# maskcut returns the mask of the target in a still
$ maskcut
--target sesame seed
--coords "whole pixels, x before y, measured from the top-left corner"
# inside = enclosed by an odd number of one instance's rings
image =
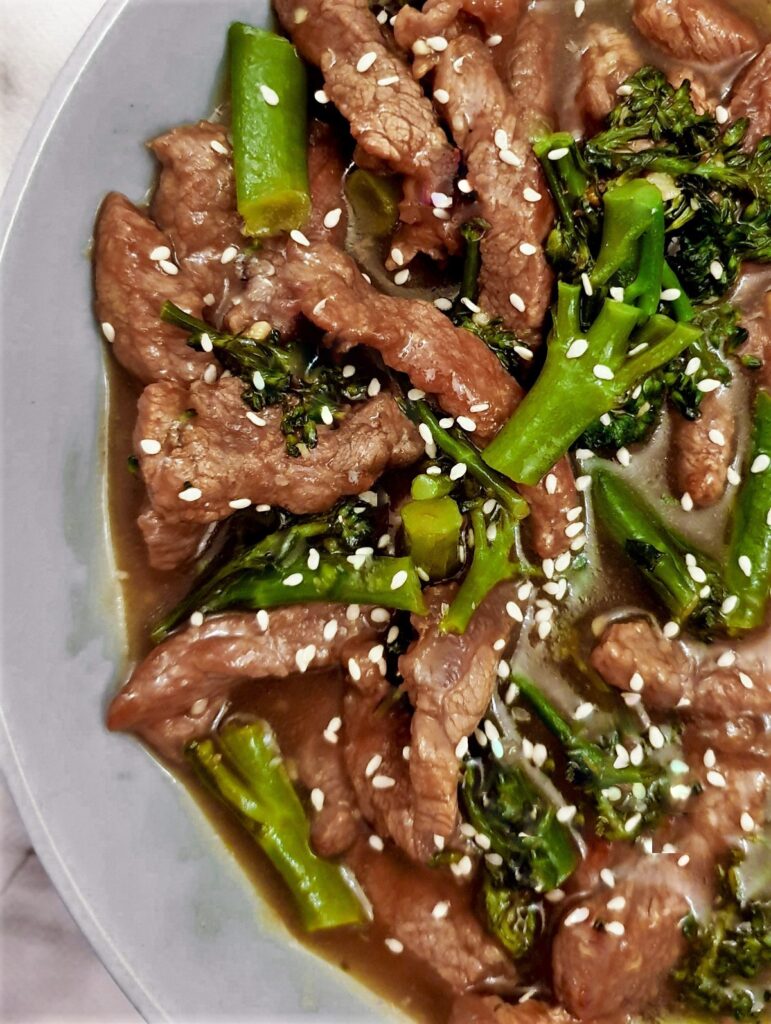
[[[154,248],[150,253],[150,259],[154,261],[169,260],[171,256],[171,252],[170,247],[163,245]]]
[[[717,658],[717,665],[720,667],[731,667],[736,661],[736,652],[732,650],[726,650]]]
[[[304,247],[308,247],[310,243],[306,236],[300,231],[296,229],[290,230],[290,238],[298,244]]]
[[[418,39],[413,43],[412,48],[414,54],[420,56],[427,56],[430,52],[429,48],[424,40]]]
[[[458,188],[460,192],[464,194],[468,194],[472,192],[473,188],[470,182],[466,179],[460,179],[457,183]]]
[[[228,264],[234,260],[238,254],[238,247],[230,245],[222,253],[220,259],[221,264],[225,265]]]
[[[101,322],[101,329],[104,337],[108,343],[113,343],[115,340],[116,334],[114,326],[108,322]]]
[[[432,908],[432,916],[436,919],[441,919],[446,917],[450,909],[450,905],[448,901],[440,901]]]
[[[723,265],[717,260],[713,260],[710,265],[709,270],[711,275],[714,279],[719,280],[722,278],[724,271]]]
[[[158,265],[162,271],[168,275],[173,276],[177,275],[179,272],[179,267],[168,259],[158,260]]]
[[[369,51],[360,57],[356,65],[357,72],[364,73],[370,69],[377,60],[377,53],[373,51]]]
[[[578,907],[566,916],[563,923],[567,927],[571,927],[584,922],[590,917],[590,910],[586,907]]]
[[[445,90],[441,88],[434,90],[434,97],[437,102],[444,104],[448,102],[450,98],[449,93]]]
[[[740,671],[738,672],[740,682],[744,688],[749,690],[753,689],[754,685],[752,678],[744,671]]]
[[[501,149],[499,153],[500,160],[509,166],[520,167],[523,165],[523,161],[510,149]]]
[[[618,921],[610,921],[605,926],[605,930],[612,935],[620,937],[624,935],[625,931],[625,927],[623,923]]]
[[[738,559],[738,566],[744,575],[749,578],[752,573],[752,563],[750,558],[746,555],[741,555]]]
[[[452,307],[452,301],[444,297],[441,297],[434,300],[434,306],[441,311],[445,312],[449,311]]]
[[[455,754],[458,759],[463,759],[469,751],[468,737],[463,736],[456,746],[455,750]]]
[[[552,630],[552,625],[551,621],[545,621],[539,623],[537,628],[537,632],[540,639],[544,640],[548,637]]]
[[[591,476],[587,475],[578,476],[575,481],[576,487],[579,492],[584,492],[590,488],[592,480]]]
[[[568,824],[575,818],[577,811],[577,806],[570,804],[559,807],[556,813],[556,817],[559,822],[563,824]]]
[[[527,256],[531,256],[536,254],[538,250],[538,247],[528,242],[522,242],[519,246],[519,250],[523,255]]]
[[[766,471],[771,464],[771,456],[765,453],[761,453],[755,457],[750,467],[750,472],[753,474],[758,474]]]
[[[614,300],[618,302],[624,302],[625,292],[623,287],[616,286],[612,286],[609,290],[610,297]]]
[[[612,870],[606,867],[600,870],[600,878],[607,887],[612,888],[615,886],[615,876]]]
[[[489,402],[479,402],[471,405],[469,411],[473,413],[477,413],[487,411],[489,408]]]
[[[626,907],[626,901],[625,897],[619,895],[610,899],[606,904],[607,908],[613,912],[620,912]]]
[[[528,186],[523,191],[523,198],[527,201],[533,203],[539,202],[542,198],[541,194],[534,189]]]
[[[499,34],[494,34],[489,36],[486,40],[486,44],[490,47],[495,47],[499,45],[502,41],[503,37]]]
[[[200,499],[202,495],[202,492],[198,487],[190,486],[179,492],[178,497],[182,500],[188,502],[192,502]]]
[[[380,381],[376,378],[372,378],[368,384],[367,393],[369,397],[375,397],[379,394],[381,389],[381,385]]]
[[[558,161],[568,155],[569,151],[568,147],[561,147],[550,150],[547,154],[548,159],[552,161]]]
[[[590,280],[589,275],[585,272],[581,274],[581,278],[582,286],[586,295],[590,297],[593,295],[593,287]]]
[[[408,579],[408,574],[406,570],[399,570],[393,577],[391,581],[390,588],[392,591],[401,588]]]
[[[293,20],[296,25],[302,24],[307,20],[308,16],[308,12],[307,8],[302,7],[298,7],[295,11]]]
[[[727,471],[727,478],[729,483],[734,486],[738,486],[741,482],[741,476],[732,465]]]
[[[381,765],[383,760],[382,755],[376,753],[368,762],[365,768],[365,776],[370,779],[377,771]]]
[[[140,447],[143,453],[149,455],[155,455],[161,452],[161,443],[154,439],[145,438],[140,441]]]
[[[506,605],[506,612],[511,619],[517,622],[523,622],[523,615],[521,610],[515,602],[509,601]]]
[[[624,823],[624,830],[629,834],[633,833],[642,821],[642,816],[640,813],[633,815]]]
[[[752,833],[755,829],[755,821],[749,813],[745,811],[741,814],[740,821],[740,825],[743,831],[747,833]]]
[[[318,103],[323,105],[329,103],[329,98],[326,93],[323,89],[315,90],[314,97]]]
[[[316,645],[310,644],[298,650],[295,655],[295,659],[297,666],[301,673],[305,672],[316,655]]]
[[[391,953],[396,954],[401,954],[404,949],[403,943],[395,938],[390,937],[385,939],[385,944]]]
[[[524,301],[518,293],[512,292],[509,296],[509,300],[512,306],[519,312],[524,313],[526,309],[526,306]]]
[[[670,787],[670,794],[673,799],[678,800],[687,800],[691,794],[691,788],[690,786],[680,783]]]
[[[545,895],[545,899],[550,903],[560,903],[565,897],[564,891],[558,888],[548,891]]]
[[[251,410],[247,410],[246,414],[246,418],[252,423],[256,426],[260,427],[264,427],[266,424],[266,420]]]
[[[574,359],[579,358],[586,353],[588,346],[588,340],[581,338],[579,338],[572,341],[567,349],[566,356],[569,359]]]
[[[247,508],[251,505],[251,500],[248,498],[237,498],[229,501],[229,507],[235,510]]]
[[[203,625],[204,619],[204,615],[199,611],[195,611],[191,614],[189,622],[192,627],[199,627]]]
[[[269,614],[265,609],[260,609],[256,614],[255,618],[258,625],[263,632],[267,631],[269,624]]]
[[[435,192],[430,195],[432,205],[439,208],[446,209],[450,208],[452,205],[452,197],[442,192]]]
[[[473,313],[477,313],[482,312],[480,308],[477,304],[467,297],[461,297],[461,303],[468,309]]]
[[[731,594],[725,598],[721,605],[721,612],[724,614],[729,614],[738,606],[738,596]]]
[[[715,118],[718,124],[722,125],[728,121],[729,117],[729,113],[727,109],[722,105],[718,105],[715,109]]]
[[[701,365],[701,360],[698,356],[694,356],[687,363],[684,371],[686,375],[692,375],[697,372]]]
[[[676,288],[662,290],[660,297],[662,301],[669,302],[673,302],[680,298],[681,294],[680,290]]]
[[[353,658],[349,658],[347,666],[349,674],[354,681],[359,681],[361,678],[361,669],[357,661]]]
[[[508,149],[508,135],[504,129],[499,128],[494,131],[494,144],[499,149]]]
[[[708,436],[709,440],[718,447],[725,447],[725,438],[722,432],[715,428],[709,429]]]
[[[554,473],[548,473],[544,481],[544,484],[547,494],[552,495],[556,493],[558,481]]]
[[[724,788],[726,785],[725,777],[719,772],[715,770],[709,770],[706,776],[708,782],[713,786],[717,788]]]
[[[467,432],[472,432],[476,430],[476,423],[468,417],[464,416],[457,416],[457,423],[460,428]]]
[[[323,223],[325,228],[331,229],[335,227],[339,224],[342,214],[342,208],[336,208],[331,210],[324,216]]]
[[[460,462],[462,463],[456,463],[450,470],[448,475],[450,480],[456,481],[462,478],[467,473],[467,464]]]
[[[593,367],[593,374],[597,379],[609,381],[614,379],[613,371],[607,366],[603,364],[595,364]]]
[[[572,540],[585,530],[585,524],[582,522],[575,522],[569,524],[565,529],[565,535]]]
[[[427,37],[426,42],[429,47],[436,52],[442,52],[448,47],[448,40],[442,36]]]
[[[579,705],[574,712],[573,716],[578,722],[589,717],[594,713],[595,709],[594,705],[589,702],[584,702]]]
[[[673,621],[669,621],[662,627],[662,632],[665,638],[669,639],[673,639],[678,636],[680,629],[679,625]]]
[[[396,785],[395,781],[392,777],[384,775],[377,775],[372,778],[372,784],[373,788],[383,790],[392,788]]]
[[[294,587],[298,585],[302,582],[303,578],[303,573],[296,572],[286,577],[283,581],[283,585],[290,587]]]
[[[617,450],[616,455],[617,460],[622,466],[627,467],[630,465],[631,459],[631,455],[626,447],[622,446]]]
[[[681,506],[684,511],[688,512],[693,510],[694,506],[693,500],[690,494],[687,491],[682,494],[680,501]]]
[[[265,84],[261,84],[259,89],[263,99],[269,106],[277,106],[279,103],[279,97],[275,90]]]
[[[398,286],[404,285],[408,280],[410,276],[410,271],[407,267],[396,272],[393,279],[394,283]]]
[[[216,138],[210,142],[210,148],[215,152],[221,155],[228,155],[228,150],[226,146],[218,140]]]
[[[703,393],[710,393],[716,390],[720,387],[720,381],[710,378],[705,378],[697,383],[697,389]]]
[[[666,741],[661,729],[658,726],[654,725],[650,727],[648,734],[649,740],[653,749],[662,749]]]
[[[575,0],[574,9],[575,17],[580,18],[583,14],[585,10],[585,0]]]

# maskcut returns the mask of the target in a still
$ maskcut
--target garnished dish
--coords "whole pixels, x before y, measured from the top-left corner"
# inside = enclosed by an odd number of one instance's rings
[[[207,120],[172,128],[149,143],[160,169],[147,209],[111,192],[99,208],[94,245],[96,312],[112,365],[109,464],[113,532],[126,601],[131,669],[106,713],[109,729],[134,733],[192,789],[290,930],[420,1021],[455,1024],[771,1020],[771,833],[767,819],[771,731],[771,21],[766,3],[713,0],[426,0],[422,5],[360,0],[275,0],[278,32],[239,23],[223,26],[229,75],[221,102]]]

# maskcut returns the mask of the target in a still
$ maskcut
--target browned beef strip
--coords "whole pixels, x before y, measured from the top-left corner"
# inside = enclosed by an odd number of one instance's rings
[[[742,348],[742,354],[753,356],[760,361],[760,368],[755,371],[752,378],[759,387],[771,391],[771,290],[765,294],[759,309],[756,314],[746,318],[743,322],[749,333],[748,340]]]
[[[379,666],[370,660],[369,653],[373,646],[372,642],[362,642],[349,648],[348,679],[350,686],[343,703],[343,754],[349,777],[353,786],[361,813],[381,838],[390,839],[414,861],[425,862],[435,850],[432,833],[416,828],[413,797],[408,764],[402,753],[410,745],[410,715],[404,704],[393,704],[393,688],[384,677]],[[454,784],[458,778],[454,763],[450,773]],[[382,787],[375,780],[392,780]]]
[[[435,228],[437,254],[442,251],[447,241],[443,222],[433,217],[432,193],[452,194],[457,157],[440,127],[431,104],[413,78],[405,61],[386,40],[367,0],[276,0],[275,6],[281,20],[303,56],[322,70],[325,93],[349,122],[352,134],[361,149],[373,160],[404,176],[404,199],[400,208],[401,219],[407,224],[426,222]],[[375,53],[374,63],[365,71],[356,70],[361,57]],[[378,85],[384,79],[391,84]]]
[[[309,791],[317,787],[324,795],[324,803],[320,810],[313,809],[311,824],[311,835],[314,848],[319,855],[325,857],[336,857],[348,850],[362,833],[364,828],[356,796],[346,769],[340,744],[330,744],[319,731],[306,736],[300,744],[295,757],[300,780]]]
[[[169,300],[196,316],[201,316],[201,298],[194,281],[184,267],[176,274],[165,273],[159,261],[151,259],[151,253],[160,247],[170,248],[171,241],[123,195],[110,192],[102,203],[95,228],[94,265],[97,316],[100,322],[110,324],[115,333],[113,350],[118,361],[144,383],[162,380],[189,382],[200,378],[209,360],[207,356],[188,347],[186,333],[160,321],[162,303]]]
[[[425,592],[428,606],[427,616],[413,616],[412,624],[419,636],[400,659],[399,669],[414,710],[411,726],[411,750],[409,772],[414,798],[415,824],[422,831],[449,839],[456,827],[458,818],[457,788],[459,773],[459,760],[455,752],[459,740],[470,735],[479,724],[492,698],[497,677],[497,668],[506,650],[495,651],[493,645],[502,639],[508,647],[516,624],[506,613],[506,603],[515,597],[514,583],[502,583],[490,593],[474,614],[464,634],[441,633],[438,627],[445,609],[458,591],[455,584],[436,585]]]
[[[686,644],[665,638],[659,629],[645,618],[614,623],[606,629],[591,655],[591,663],[608,683],[620,689],[627,690],[633,673],[638,672],[643,680],[642,700],[651,707],[668,710],[677,707],[686,718],[738,721],[742,716],[762,716],[771,713],[771,646],[768,629],[736,644],[718,643],[707,645],[690,641]],[[736,656],[732,664],[717,664],[730,653]]]
[[[757,34],[751,23],[719,0],[635,0],[633,17],[637,30],[666,53],[683,60],[713,64],[737,58],[758,48],[759,42]]]
[[[500,947],[484,929],[473,908],[470,886],[459,887],[445,871],[419,866],[388,852],[377,854],[360,841],[348,859],[373,908],[376,922],[392,937],[403,943],[405,953],[414,957],[441,978],[452,991],[459,993],[478,987],[512,984],[516,979],[516,969]],[[439,918],[431,913],[439,903],[448,903],[447,915]]]
[[[689,420],[674,412],[672,416],[672,432],[670,444],[671,465],[676,495],[688,493],[697,507],[706,507],[715,503],[723,496],[727,483],[727,473],[733,459],[735,448],[736,420],[729,393],[722,389],[704,396],[700,405],[700,417],[695,420]]]
[[[632,39],[624,32],[612,25],[596,22],[589,26],[585,38],[585,48],[581,57],[582,80],[577,97],[579,108],[583,113],[590,130],[595,130],[618,101],[617,88],[644,62]]]
[[[288,455],[280,425],[282,413],[278,406],[263,410],[261,427],[246,417],[249,410],[242,398],[243,382],[225,376],[213,385],[197,382],[188,389],[167,381],[146,388],[140,399],[134,441],[153,510],[168,522],[209,523],[231,515],[230,501],[247,498],[256,504],[279,505],[296,513],[321,512],[331,507],[339,498],[368,489],[388,467],[409,465],[424,448],[413,425],[407,420],[387,393],[352,407],[337,428],[319,427],[317,446],[296,458]],[[148,455],[141,450],[141,439],[157,440],[163,446],[157,455]],[[191,501],[180,499],[179,494],[191,486],[201,489],[201,497]]]
[[[187,712],[165,718],[145,722],[137,727],[136,732],[153,751],[171,763],[183,763],[186,745],[192,741],[200,739],[209,734],[219,716],[227,706],[228,700],[220,696],[216,696],[210,699],[203,699]]]
[[[467,178],[477,194],[480,215],[491,225],[481,241],[480,304],[485,313],[502,319],[507,327],[531,338],[540,331],[551,297],[553,276],[541,247],[553,223],[553,210],[538,161],[531,150],[529,125],[525,117],[525,104],[513,97],[501,81],[493,63],[493,49],[471,34],[455,38],[440,56],[433,89],[449,97],[442,105],[454,138],[463,153],[467,168]],[[503,154],[517,164],[505,163],[495,133],[506,132]],[[532,255],[524,255],[519,248],[523,242],[537,247]],[[524,197],[528,189],[542,197],[534,203]]]
[[[306,250],[304,261],[293,264],[293,285],[304,315],[327,333],[327,342],[342,352],[360,344],[376,349],[388,366],[409,376],[412,383],[435,397],[445,411],[454,416],[465,415],[476,422],[476,437],[483,441],[492,437],[512,411],[522,390],[483,342],[467,331],[456,327],[430,303],[381,294],[366,281],[352,259],[339,249],[327,244],[319,244]],[[488,405],[483,411],[472,412],[471,408],[480,403]]]
[[[571,1018],[562,1008],[550,1006],[540,1001],[531,999],[521,1003],[506,1003],[497,996],[486,996],[470,994],[461,997],[455,1001],[448,1024],[570,1024]]]
[[[199,711],[198,700],[210,701],[226,696],[237,681],[286,677],[298,671],[297,652],[312,645],[316,648],[311,666],[315,669],[335,667],[344,660],[347,646],[356,637],[375,637],[380,627],[373,625],[366,610],[353,620],[347,619],[345,606],[325,603],[281,608],[270,611],[267,629],[262,628],[253,614],[233,613],[211,616],[200,626],[188,626],[154,648],[135,669],[129,679],[112,701],[107,714],[108,728],[115,730],[140,731],[150,724]],[[331,641],[323,638],[324,625],[334,619],[339,625]]]
[[[530,514],[525,521],[525,527],[532,546],[540,558],[553,558],[569,549],[570,541],[565,532],[570,522],[566,514],[579,504],[572,468],[568,457],[564,456],[536,486],[521,485],[518,490],[530,505]]]
[[[149,564],[152,568],[162,571],[170,571],[193,559],[201,548],[211,527],[205,524],[173,521],[166,520],[148,506],[140,513],[137,522],[146,546]]]
[[[239,279],[235,259],[223,264],[220,257],[231,247],[241,250],[244,242],[236,206],[235,182],[230,147],[224,125],[201,121],[196,124],[180,126],[152,140],[149,145],[161,164],[161,172],[151,208],[152,217],[172,241],[176,258],[189,274],[200,294],[215,297],[211,305],[218,304]]]
[[[771,42],[758,55],[749,65],[735,83],[732,91],[729,108],[729,112],[732,119],[745,117],[749,119],[748,129],[744,142],[745,146],[755,147],[762,137],[771,134]]]
[[[247,280],[242,292],[235,297],[226,317],[228,328],[236,332],[244,331],[257,321],[268,322],[284,335],[291,335],[295,330],[301,314],[297,299],[291,294],[287,276],[287,264],[301,257],[303,246],[284,235],[263,241],[246,266]],[[347,206],[343,193],[344,162],[330,127],[315,120],[311,125],[309,135],[308,166],[312,204],[309,221],[303,232],[310,241],[326,240],[338,246],[344,245],[347,228]],[[323,221],[335,210],[340,211],[340,218],[328,228]]]
[[[654,838],[653,847],[657,852],[670,843],[676,852],[646,854],[641,848],[612,843],[605,865],[616,878],[612,889],[597,876],[601,863],[584,864],[574,881],[580,895],[566,910],[566,918],[578,906],[589,909],[588,919],[570,926],[564,919],[555,936],[552,955],[555,991],[561,1003],[581,1021],[616,1020],[642,1012],[658,995],[685,948],[681,923],[690,911],[704,912],[712,903],[716,861],[741,837],[740,816],[745,809],[760,823],[765,801],[765,774],[758,766],[721,762],[720,769],[726,785],[719,789],[705,779],[703,792],[691,799],[683,812],[663,824]],[[615,920],[625,928],[621,937],[600,926]],[[624,905],[614,909],[607,905],[610,899],[624,899]],[[699,761],[693,766],[702,777],[707,773]]]

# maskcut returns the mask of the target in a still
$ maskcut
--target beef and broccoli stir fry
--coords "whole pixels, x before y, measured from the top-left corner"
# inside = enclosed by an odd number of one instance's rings
[[[235,22],[227,31],[228,91],[211,119],[173,128],[149,143],[160,172],[147,209],[111,192],[98,211],[94,250],[96,313],[114,360],[111,483],[119,565],[126,571],[134,668],[108,708],[108,727],[134,733],[208,798],[250,850],[289,927],[421,1020],[455,1024],[771,1020],[771,829],[767,822],[771,711],[771,20],[766,2],[715,0],[274,0],[281,34]]]

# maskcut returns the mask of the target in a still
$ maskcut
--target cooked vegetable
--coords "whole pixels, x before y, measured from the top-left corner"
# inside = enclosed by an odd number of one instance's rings
[[[581,288],[561,282],[558,287],[558,298],[544,366],[535,383],[509,420],[483,454],[484,462],[516,482],[535,485],[594,421],[614,408],[634,385],[698,339],[698,331],[659,315],[654,316],[634,335],[640,314],[638,308],[608,299],[587,331],[581,325]]]
[[[340,503],[324,515],[303,518],[284,515],[278,529],[257,540],[241,541],[228,550],[226,557],[206,566],[185,598],[155,625],[151,633],[154,643],[161,640],[194,611],[211,612],[234,608],[258,609],[324,600],[352,603],[369,603],[420,613],[425,611],[419,580],[412,559],[372,555],[372,528],[366,503],[353,500]]]
[[[409,501],[400,509],[407,548],[414,564],[432,579],[443,579],[453,574],[458,569],[463,517],[456,502],[448,496]]]
[[[602,743],[595,743],[583,737],[563,718],[536,684],[524,675],[512,674],[512,680],[544,724],[560,743],[567,765],[565,770],[566,778],[578,787],[593,807],[597,816],[595,827],[599,834],[611,840],[632,839],[655,820],[660,813],[667,780],[666,772],[647,757],[646,743],[640,735],[628,737],[618,732],[604,738]],[[639,764],[633,762],[631,749],[640,750]],[[628,749],[624,741],[631,741],[633,746]]]
[[[366,398],[369,379],[365,383],[356,375],[345,377],[340,367],[323,362],[317,348],[297,339],[284,343],[276,331],[266,329],[264,336],[235,335],[218,332],[205,322],[184,312],[172,303],[166,301],[161,312],[161,319],[191,333],[188,345],[200,352],[207,345],[224,368],[244,381],[245,387],[242,396],[246,404],[258,412],[269,406],[279,405],[283,408],[282,428],[289,454],[297,458],[301,452],[301,444],[310,449],[317,445],[317,426],[321,423],[332,425],[343,417],[345,404]]]
[[[359,231],[379,237],[389,234],[394,228],[398,219],[398,212],[401,190],[398,177],[380,175],[364,169],[356,168],[347,177],[345,183],[345,192],[352,209],[353,216]]]
[[[260,238],[303,227],[307,219],[311,205],[307,170],[306,77],[304,66],[291,43],[281,36],[240,22],[232,23],[228,33],[233,154],[238,208],[247,235]]]
[[[627,555],[668,609],[674,620],[708,637],[723,625],[721,607],[725,592],[720,568],[710,558],[672,530],[634,488],[627,484],[616,474],[603,470],[593,472],[592,492],[597,519]]]
[[[315,855],[311,849],[309,823],[290,779],[274,734],[265,720],[246,723],[231,722],[224,725],[213,738],[192,742],[187,749],[188,758],[198,776],[234,814],[276,867],[293,896],[304,928],[311,931],[365,923],[369,917],[352,886],[352,880],[343,868]]]
[[[691,915],[683,925],[689,949],[673,976],[683,997],[694,1006],[740,1021],[763,1019],[771,1000],[771,992],[764,971],[771,963],[771,901],[768,890],[756,895],[747,892],[742,882],[742,862],[719,872],[718,898],[711,914],[705,917]],[[770,853],[764,845],[760,852],[767,865]],[[753,845],[761,846],[762,840]]]
[[[728,593],[739,599],[734,608],[726,614],[729,631],[736,632],[757,627],[763,623],[771,589],[771,467],[771,395],[761,389],[756,396],[751,441],[743,481],[735,503],[725,570],[725,583]]]

